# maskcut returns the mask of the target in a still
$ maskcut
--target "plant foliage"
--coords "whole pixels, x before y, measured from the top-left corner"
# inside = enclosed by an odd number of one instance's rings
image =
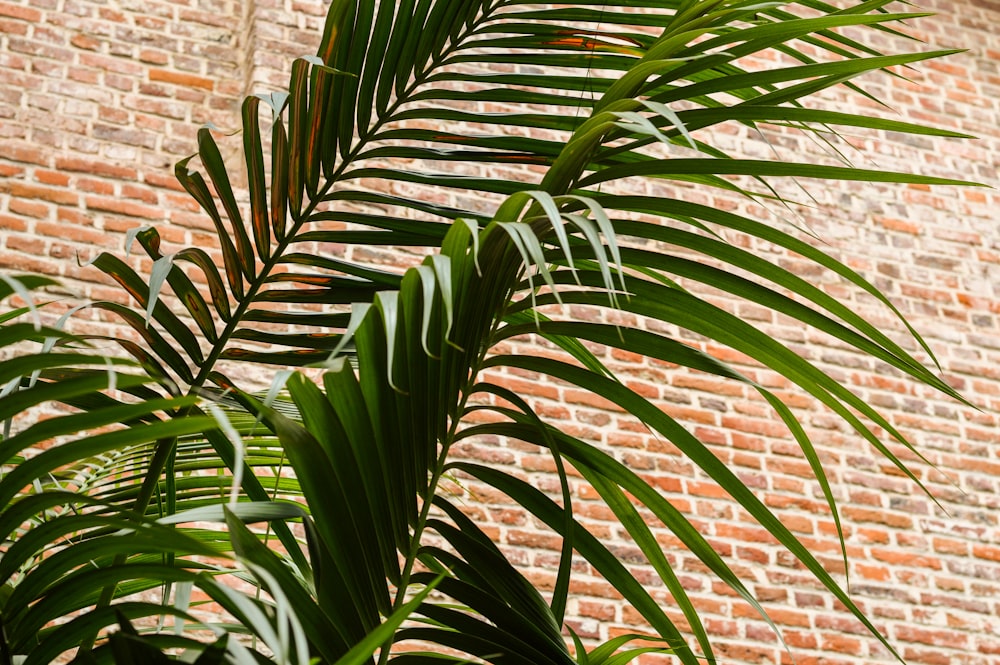
[[[880,413],[783,343],[698,294],[719,291],[794,319],[957,399],[952,389],[891,338],[800,276],[723,239],[740,233],[794,252],[895,309],[866,279],[782,227],[683,198],[691,185],[784,204],[773,183],[789,177],[942,185],[958,181],[852,167],[728,156],[712,143],[712,128],[729,123],[804,132],[833,147],[839,127],[959,136],[902,122],[821,109],[806,100],[840,85],[864,95],[853,79],[947,53],[881,53],[846,33],[896,30],[918,13],[894,13],[883,0],[834,7],[819,0],[786,3],[739,0],[585,0],[552,6],[508,0],[333,0],[318,53],[293,61],[288,92],[249,96],[242,104],[242,146],[249,198],[244,200],[211,128],[199,130],[197,153],[177,164],[176,175],[218,230],[221,266],[202,247],[164,248],[155,228],[138,229],[130,238],[153,262],[148,277],[106,252],[92,262],[132,297],[137,307],[95,302],[131,328],[137,341],[117,340],[133,358],[128,374],[109,370],[84,340],[10,319],[0,342],[57,341],[2,364],[0,417],[10,418],[37,404],[60,402],[77,408],[4,439],[2,596],[3,662],[43,663],[82,642],[78,662],[158,662],[183,656],[197,662],[439,663],[618,664],[655,649],[687,665],[716,661],[710,636],[653,532],[665,528],[718,579],[767,616],[744,582],[677,508],[614,455],[547,420],[496,378],[507,370],[524,371],[601,396],[671,443],[728,493],[888,647],[892,648],[816,558],[746,484],[682,424],[619,380],[590,349],[595,343],[743,383],[757,391],[794,435],[836,519],[836,505],[820,457],[790,409],[765,387],[665,330],[685,330],[732,349],[785,378],[834,412],[904,473],[917,480],[878,434],[910,445]],[[492,486],[553,531],[562,543],[554,587],[543,595],[443,487],[452,476]],[[629,636],[587,646],[564,630],[574,555],[585,560],[647,621],[657,638]],[[573,473],[592,486],[647,558],[685,620],[683,626],[573,514]],[[526,482],[517,471],[451,456],[455,444],[486,435],[518,439],[552,456],[561,490],[554,498]],[[281,373],[295,408],[272,395],[255,397],[238,389],[241,364],[324,366],[322,381]],[[197,586],[236,621],[230,627],[204,626],[180,598]],[[562,352],[540,357],[503,352],[504,342],[533,333]],[[169,615],[216,634],[209,642],[141,620]],[[369,260],[380,248],[415,258],[404,271]],[[264,592],[246,596],[224,583],[235,570]],[[268,648],[251,654],[234,635],[252,633]],[[649,326],[613,325],[615,312],[630,313]],[[69,439],[32,457],[25,452],[55,436]],[[765,72],[749,64],[764,53],[777,54]],[[158,588],[160,601],[136,602],[133,594]],[[94,641],[110,623],[121,626],[113,639]],[[266,521],[265,536],[245,524]]]

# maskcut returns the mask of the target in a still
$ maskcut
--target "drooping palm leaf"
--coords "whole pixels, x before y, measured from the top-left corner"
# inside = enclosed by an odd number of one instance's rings
[[[178,613],[166,602],[170,585],[183,582],[211,587],[212,578],[200,575],[230,571],[232,544],[225,530],[176,525],[197,521],[222,521],[222,513],[192,512],[201,505],[217,508],[230,492],[231,478],[205,474],[214,468],[225,469],[223,462],[205,451],[205,437],[219,426],[214,417],[197,412],[198,396],[160,398],[152,388],[157,380],[130,361],[110,358],[61,328],[25,321],[36,310],[34,289],[55,285],[49,280],[4,276],[0,283],[0,301],[15,293],[28,303],[0,321],[0,351],[13,347],[19,352],[0,362],[0,419],[6,423],[0,441],[0,613],[3,629],[0,662],[49,663],[103,630],[117,611],[147,622]],[[299,505],[268,501],[264,504],[239,503],[232,513],[247,521],[281,520],[302,515]],[[281,468],[280,452],[274,454],[272,437],[255,446],[252,420],[241,425],[247,446],[246,462],[259,468]],[[148,483],[158,450],[177,445],[186,450],[169,481]],[[308,569],[295,539],[290,561]],[[76,408],[73,412],[49,412],[59,403]],[[166,512],[174,513],[172,521],[154,522]],[[161,601],[135,596],[159,592]],[[269,499],[286,494],[278,484]],[[169,495],[174,509],[164,510]],[[83,648],[79,657],[85,660],[90,652]],[[206,648],[196,640],[191,648]],[[26,421],[34,411],[36,422]]]
[[[0,323],[0,346],[36,344],[36,353],[22,353],[0,363],[0,375],[5,386],[0,396],[0,420],[19,418],[0,440],[0,540],[4,544],[0,565],[0,615],[2,619],[5,663],[17,654],[28,655],[26,662],[46,662],[80,643],[72,637],[53,636],[50,623],[91,607],[106,579],[120,596],[137,593],[207,565],[189,561],[180,566],[157,564],[159,557],[214,556],[220,548],[175,530],[151,524],[87,493],[86,483],[101,476],[98,469],[111,458],[159,440],[200,433],[215,425],[210,418],[170,418],[168,414],[193,404],[195,398],[142,399],[134,402],[113,400],[100,391],[139,392],[154,379],[137,371],[134,363],[110,359],[87,347],[86,343],[58,328],[22,323],[15,317]],[[59,402],[92,404],[96,398],[100,408],[45,418],[27,427],[21,420],[30,412]],[[5,278],[0,301],[15,290],[26,300],[32,300],[31,289],[51,285],[28,278]],[[133,605],[133,616],[160,615],[160,605],[147,602]],[[84,614],[75,621],[76,626],[95,631],[102,627],[98,617]],[[122,561],[108,565],[118,555]]]

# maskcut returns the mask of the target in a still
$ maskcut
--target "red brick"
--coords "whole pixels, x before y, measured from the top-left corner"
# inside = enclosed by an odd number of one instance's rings
[[[66,190],[30,185],[18,182],[10,182],[6,183],[0,182],[0,191],[7,191],[11,196],[23,199],[32,200],[39,200],[63,204],[76,204],[80,198],[74,193]]]
[[[17,165],[0,163],[0,176],[7,178],[20,175],[24,173],[24,168]]]
[[[0,34],[7,35],[14,35],[25,36],[28,32],[28,23],[18,20],[0,19]],[[0,11],[2,11],[2,5],[0,5]]]
[[[36,180],[44,184],[62,187],[68,187],[71,178],[66,174],[56,171],[50,171],[39,169],[34,170],[34,176]],[[0,165],[0,174],[2,174],[2,165]]]
[[[15,5],[8,2],[0,2],[0,16],[7,16],[23,20],[28,22],[35,23],[40,21],[42,17],[42,13],[35,9],[19,5]]]
[[[842,509],[842,514],[854,521],[863,522],[872,522],[879,523],[896,528],[910,528],[914,522],[910,516],[894,514],[886,511],[848,506]]]
[[[982,545],[972,545],[972,552],[975,557],[992,561],[1000,562],[1000,547],[996,546]],[[998,569],[998,573],[1000,573],[1000,569]]]
[[[16,252],[9,252],[4,257],[4,264],[14,271],[21,271],[29,273],[48,275],[60,275],[60,262],[48,260],[34,256],[26,255]]]
[[[866,580],[881,581],[887,581],[891,579],[891,569],[883,566],[857,565],[856,569],[859,575]]]
[[[938,646],[944,646],[956,649],[964,649],[968,642],[967,634],[955,631],[934,629],[917,626],[897,626],[894,632],[895,637],[903,641]]]
[[[21,218],[0,214],[0,229],[6,232],[23,232],[27,230],[27,223]]]
[[[861,649],[861,641],[850,637],[826,633],[821,635],[820,640],[820,648],[825,651],[843,653],[857,655]]]
[[[50,213],[50,207],[47,205],[22,199],[15,199],[10,201],[9,206],[9,211],[31,217],[41,218],[48,217]]]
[[[210,90],[214,88],[214,80],[191,74],[163,69],[151,69],[148,74],[150,81],[158,81],[188,87],[195,87]]]
[[[115,165],[101,159],[84,159],[67,157],[56,159],[56,169],[105,176],[117,179],[135,180],[137,176],[136,169]]]
[[[155,204],[159,202],[159,197],[155,192],[151,191],[146,187],[128,184],[122,184],[120,189],[121,195],[125,197],[142,201],[149,204]]]
[[[101,45],[101,41],[91,36],[83,34],[78,34],[71,38],[70,43],[78,48],[97,51]]]
[[[132,217],[137,217],[149,219],[163,219],[163,212],[157,208],[142,205],[118,199],[103,198],[95,196],[88,196],[85,200],[88,209],[93,210],[110,212]]]
[[[150,49],[142,49],[139,54],[139,59],[144,62],[159,65],[165,65],[169,62],[169,58],[166,53]]]
[[[95,246],[106,245],[108,239],[107,234],[95,229],[76,225],[71,226],[63,223],[39,222],[35,226],[36,233],[47,236]]]
[[[964,542],[951,539],[939,538],[934,538],[933,543],[934,551],[950,554],[966,555],[969,550],[968,544]]]
[[[20,162],[42,165],[47,165],[49,161],[48,155],[43,151],[37,148],[26,147],[18,144],[0,143],[0,154],[5,159]]]
[[[91,178],[86,178],[80,177],[76,184],[76,188],[81,191],[89,193],[109,195],[114,194],[115,188],[113,181],[107,180],[99,180]]]

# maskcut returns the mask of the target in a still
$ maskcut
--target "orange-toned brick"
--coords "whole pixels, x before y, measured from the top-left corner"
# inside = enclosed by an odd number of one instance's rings
[[[152,69],[148,71],[149,80],[173,84],[181,86],[190,87],[202,88],[206,90],[212,90],[215,85],[214,81],[211,79],[187,73],[174,71],[165,69]]]
[[[7,16],[33,23],[38,22],[42,19],[42,14],[39,10],[21,5],[13,4],[9,2],[0,2],[0,16]]]

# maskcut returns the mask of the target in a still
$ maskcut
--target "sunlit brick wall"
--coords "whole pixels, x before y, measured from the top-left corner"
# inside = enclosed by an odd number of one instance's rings
[[[852,354],[823,336],[760,308],[716,300],[781,338],[886,413],[938,470],[904,454],[941,507],[885,463],[830,413],[737,355],[696,338],[690,341],[724,357],[789,400],[827,463],[844,518],[853,597],[910,662],[933,665],[1000,664],[1000,265],[1000,195],[990,189],[852,185],[839,187],[803,182],[809,196],[789,186],[784,191],[811,204],[796,217],[707,191],[688,190],[695,200],[776,220],[783,216],[812,230],[826,249],[881,287],[930,343],[947,378],[979,408],[971,409],[911,385],[877,362]],[[317,0],[0,0],[0,268],[54,274],[85,297],[122,299],[93,269],[78,266],[100,249],[121,251],[127,229],[155,223],[166,243],[215,247],[210,223],[173,180],[172,165],[195,150],[195,132],[207,121],[226,131],[238,128],[239,102],[245,94],[281,89],[291,57],[309,54],[322,26],[324,4]],[[534,399],[537,409],[587,439],[600,442],[657,485],[746,579],[781,628],[791,656],[752,609],[712,578],[665,533],[659,534],[670,559],[716,637],[722,663],[890,663],[893,659],[723,494],[674,449],[603,403],[566,387],[511,372],[503,380]],[[921,3],[940,16],[914,22],[910,32],[934,48],[965,48],[969,51],[904,72],[906,79],[873,74],[866,84],[892,111],[847,92],[829,101],[837,107],[943,126],[981,137],[964,142],[869,133],[850,140],[864,153],[844,149],[855,164],[1000,183],[1000,3],[983,0]],[[731,466],[841,580],[845,578],[834,526],[810,469],[780,421],[745,387],[595,347],[631,386],[681,420]],[[497,497],[495,507],[470,505],[540,585],[553,583],[554,537]],[[576,632],[600,640],[630,630],[637,617],[584,568],[570,608]],[[766,156],[773,147],[783,158],[828,159],[820,146],[800,136],[778,131],[765,142],[745,129],[729,128],[710,139],[734,154]],[[548,458],[517,442],[482,441],[465,446],[459,454],[517,466],[540,487],[556,490]],[[827,273],[801,273],[903,341],[906,333],[886,309]],[[614,542],[622,536],[582,483],[574,485],[577,515],[597,534]],[[734,237],[729,239],[795,270],[802,261],[763,244]],[[642,568],[637,548],[621,540],[613,547],[631,566]],[[884,39],[885,50],[920,48],[918,42]],[[520,354],[549,352],[526,341],[509,347]],[[651,592],[669,606],[669,597],[649,574]],[[77,326],[104,327],[85,313]],[[670,657],[649,657],[643,663],[670,662]]]

